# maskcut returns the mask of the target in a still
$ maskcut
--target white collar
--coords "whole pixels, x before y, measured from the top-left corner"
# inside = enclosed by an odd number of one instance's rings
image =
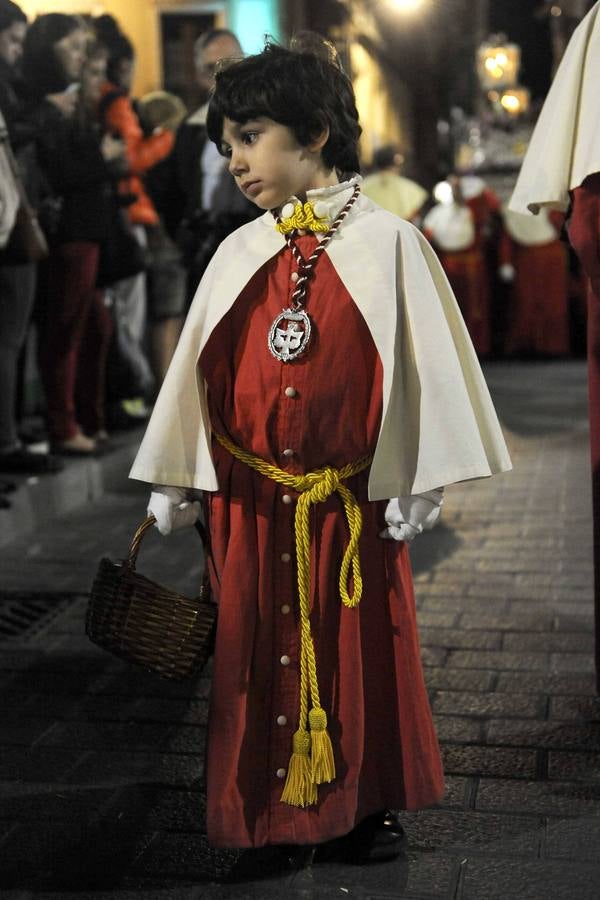
[[[316,216],[333,221],[337,215],[349,200],[357,184],[362,184],[362,179],[360,175],[354,175],[352,179],[329,186],[307,190],[307,201],[312,204]],[[297,196],[291,196],[281,208],[280,212],[281,218],[289,218],[293,214],[295,206],[301,202]]]

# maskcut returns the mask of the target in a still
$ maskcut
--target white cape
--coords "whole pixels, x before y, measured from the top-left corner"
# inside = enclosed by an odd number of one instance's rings
[[[371,501],[418,493],[444,485],[511,469],[510,460],[484,378],[449,284],[430,245],[414,227],[383,210],[361,195],[345,222],[325,251],[364,317],[383,363],[383,401],[382,422],[369,479],[369,496]],[[129,477],[144,481],[214,491],[219,489],[211,454],[211,428],[207,411],[206,387],[197,359],[216,325],[231,307],[256,271],[285,247],[284,237],[275,230],[270,212],[234,232],[219,247],[202,280]]]
[[[508,234],[515,242],[523,246],[539,246],[551,243],[559,239],[559,234],[549,218],[549,213],[547,207],[542,207],[537,216],[518,213],[506,208],[502,210],[503,223]]]
[[[544,205],[565,212],[569,205],[569,191],[581,185],[587,176],[600,170],[600,103],[598,99],[600,88],[600,1],[591,9],[574,32],[558,69],[534,130],[509,206],[514,211],[523,213],[536,212]]]

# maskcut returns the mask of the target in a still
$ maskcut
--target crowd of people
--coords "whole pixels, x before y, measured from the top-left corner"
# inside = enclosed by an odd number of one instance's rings
[[[476,175],[452,174],[437,186],[432,197],[419,185],[401,175],[403,160],[399,148],[389,145],[374,153],[374,172],[365,177],[363,190],[373,200],[388,210],[420,227],[436,251],[456,296],[476,351],[481,358],[524,357],[543,359],[582,355],[585,347],[585,284],[577,261],[563,236],[564,217],[561,213],[544,211],[537,217],[516,213],[508,209],[485,181]]]
[[[84,18],[56,13],[38,16],[31,24],[13,0],[0,0],[0,145],[12,158],[14,198],[3,197],[0,249],[0,472],[44,473],[59,470],[66,455],[94,455],[110,446],[109,432],[145,419],[172,357],[189,304],[208,261],[224,237],[257,214],[255,207],[237,188],[224,159],[206,134],[207,103],[218,61],[244,56],[235,34],[222,28],[203,34],[195,46],[197,81],[206,102],[189,116],[179,98],[158,90],[134,102],[130,94],[135,64],[134,46],[111,15]],[[555,217],[532,221],[504,211],[496,195],[478,177],[450,177],[448,197],[436,204],[427,191],[403,175],[399,147],[381,147],[362,186],[366,196],[422,229],[436,250],[457,297],[479,356],[526,354],[561,357],[575,350],[570,319],[581,295]],[[47,453],[29,449],[21,420],[26,339],[32,332],[44,406]],[[31,247],[22,237],[33,225],[41,229],[42,246]]]
[[[147,416],[173,354],[192,294],[216,245],[230,231],[256,215],[253,207],[237,190],[220,155],[205,135],[206,104],[189,116],[180,98],[159,90],[134,102],[130,93],[135,64],[134,47],[112,16],[80,17],[56,13],[39,16],[31,23],[13,0],[0,0],[0,145],[4,176],[0,211],[0,473],[38,474],[60,470],[65,456],[94,456],[110,445],[109,430],[135,424]],[[35,360],[43,395],[45,426],[35,449],[31,449],[31,435],[24,435],[21,417],[26,341],[34,333]],[[208,98],[217,59],[243,55],[234,34],[218,29],[202,36],[195,49],[199,84]]]

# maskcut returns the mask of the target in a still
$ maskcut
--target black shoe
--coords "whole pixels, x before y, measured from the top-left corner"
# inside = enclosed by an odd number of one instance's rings
[[[0,454],[0,472],[9,472],[27,474],[45,474],[60,471],[63,467],[63,462],[50,454],[42,453],[35,453],[30,451],[23,446],[7,453]]]
[[[11,508],[11,504],[1,493],[0,496],[0,510],[5,509],[9,509]]]
[[[369,818],[375,820],[370,846],[367,841],[364,846],[366,857],[361,861],[381,861],[393,859],[400,855],[406,848],[407,840],[405,832],[400,822],[400,816],[397,811],[388,810]]]
[[[48,439],[48,433],[46,428],[40,425],[38,426],[33,425],[21,428],[18,433],[19,439],[23,445],[37,444],[46,442]]]
[[[6,494],[14,492],[16,489],[16,483],[2,479],[0,482],[0,494]]]
[[[316,847],[314,858],[315,863],[328,862],[340,862],[362,864],[372,861],[388,861],[396,858],[406,849],[406,836],[397,812],[392,811],[384,811],[365,818],[347,835],[321,844]]]

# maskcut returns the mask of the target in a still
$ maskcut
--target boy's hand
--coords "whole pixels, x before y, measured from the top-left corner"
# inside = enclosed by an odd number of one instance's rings
[[[443,500],[443,487],[420,494],[396,498],[392,498],[388,503],[385,514],[386,527],[380,534],[381,538],[409,542],[423,531],[432,529],[439,518],[440,510]]]
[[[154,489],[151,494],[147,510],[148,514],[154,515],[156,519],[156,526],[161,534],[168,535],[173,531],[184,527],[191,526],[196,522],[200,514],[200,502],[191,500],[187,491],[182,488],[170,486],[154,485]]]

